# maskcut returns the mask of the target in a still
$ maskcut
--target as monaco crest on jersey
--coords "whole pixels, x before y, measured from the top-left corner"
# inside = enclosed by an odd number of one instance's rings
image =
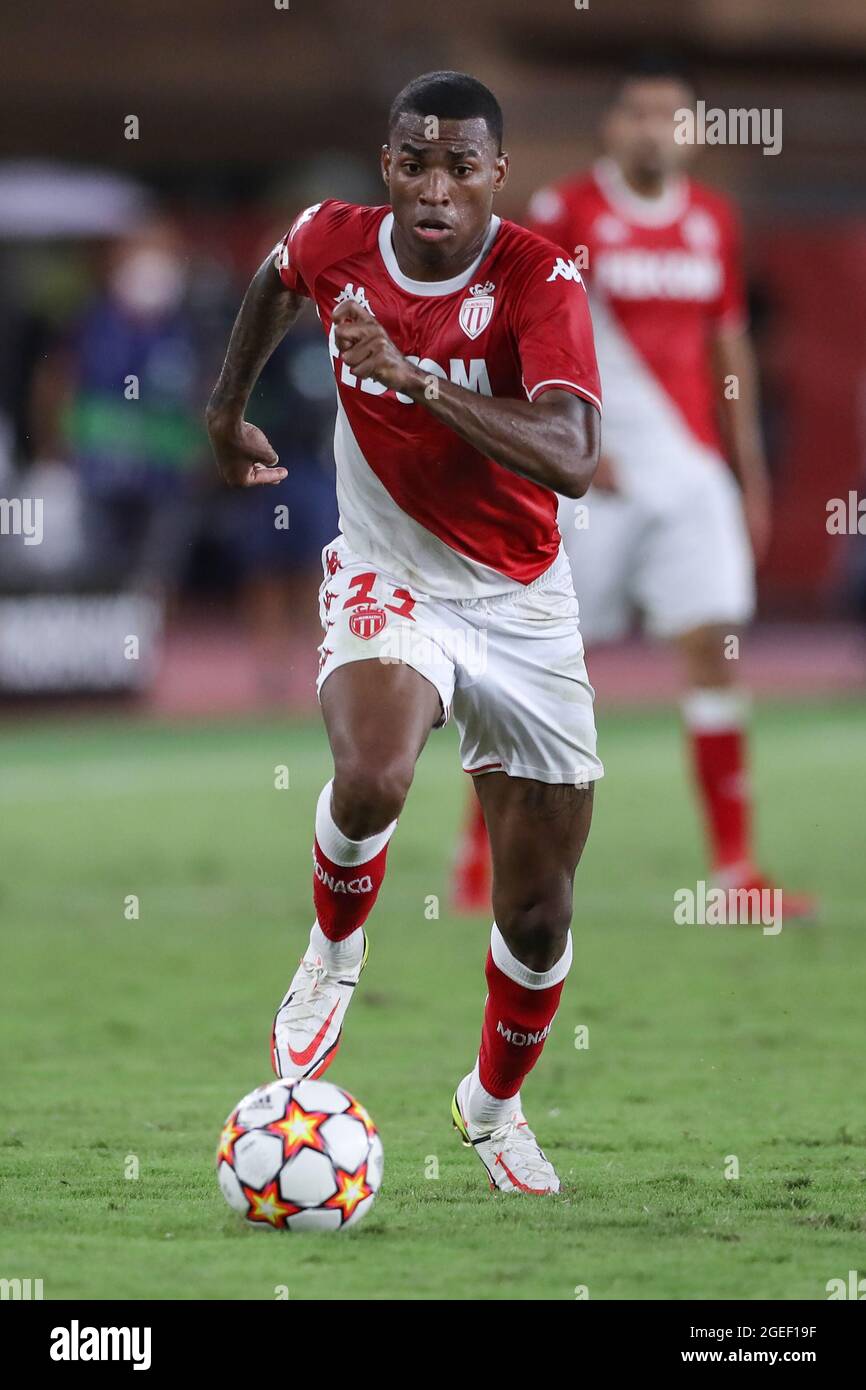
[[[352,634],[363,640],[370,640],[379,634],[383,629],[386,623],[386,614],[382,608],[372,605],[360,609],[352,613],[349,620],[349,627]]]
[[[471,286],[469,293],[470,297],[462,302],[459,312],[459,322],[462,329],[470,339],[475,340],[484,331],[490,322],[494,307],[493,291],[495,287],[493,281]]]

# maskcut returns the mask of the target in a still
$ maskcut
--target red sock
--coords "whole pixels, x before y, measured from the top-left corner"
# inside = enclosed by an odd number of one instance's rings
[[[332,781],[322,791],[317,805],[313,857],[313,896],[318,924],[326,937],[333,942],[344,940],[363,925],[374,905],[385,874],[388,844],[397,822],[393,822],[382,831],[360,841],[351,840],[336,826],[331,811]]]
[[[750,872],[752,861],[751,830],[751,805],[746,766],[746,739],[744,731],[736,721],[736,709],[731,703],[731,718],[726,727],[707,727],[710,722],[689,716],[689,705],[686,706],[693,762],[710,845],[713,868],[717,871],[738,868],[744,873]],[[727,694],[727,692],[697,692],[701,695]]]
[[[571,961],[571,938],[563,956],[551,970],[542,974],[530,971],[512,956],[495,925],[486,967],[488,997],[486,1002],[478,1064],[480,1081],[485,1090],[499,1099],[507,1099],[517,1094],[523,1081],[539,1059],[559,1004],[563,986]],[[534,988],[513,978],[512,973],[544,985]]]
[[[313,860],[314,864],[313,897],[317,920],[324,935],[333,941],[343,940],[363,925],[374,905],[385,875],[387,852],[387,844],[369,861],[349,867],[337,865],[325,855],[316,839],[314,843]]]

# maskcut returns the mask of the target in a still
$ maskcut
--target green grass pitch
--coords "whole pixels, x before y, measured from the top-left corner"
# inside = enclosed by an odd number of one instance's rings
[[[43,1278],[45,1298],[157,1298],[306,1299],[561,1299],[666,1298],[826,1299],[826,1281],[866,1267],[866,1114],[863,1107],[864,887],[861,768],[866,764],[866,721],[856,704],[768,707],[756,717],[756,773],[763,858],[781,876],[822,896],[823,923],[769,937],[754,929],[673,925],[673,891],[704,875],[701,845],[673,713],[600,715],[606,776],[576,891],[574,968],[544,1058],[524,1091],[528,1116],[565,1182],[559,1198],[490,1196],[482,1168],[449,1127],[449,1097],[478,1047],[488,920],[457,920],[447,910],[447,873],[465,788],[451,731],[432,736],[392,849],[389,874],[371,924],[371,956],[331,1077],[359,1095],[381,1127],[386,1153],[385,1183],[370,1217],[347,1237],[305,1237],[248,1229],[222,1202],[212,1162],[221,1121],[243,1092],[268,1079],[269,1024],[310,928],[310,817],[330,764],[319,723],[147,727],[125,721],[4,728],[0,740],[3,1111],[0,1126],[0,1277]],[[126,920],[124,899],[139,896],[140,919]],[[290,789],[273,787],[278,764],[289,767]],[[589,1048],[575,1048],[575,1028],[587,1026]],[[733,1154],[741,1176],[724,1177]]]

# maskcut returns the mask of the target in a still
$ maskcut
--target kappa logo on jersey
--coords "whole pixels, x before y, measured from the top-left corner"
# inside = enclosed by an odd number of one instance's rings
[[[554,263],[551,274],[547,278],[548,283],[554,281],[557,277],[583,285],[583,280],[581,274],[573,260],[559,256]]]
[[[681,227],[683,238],[689,247],[696,252],[711,253],[717,251],[719,244],[719,233],[715,222],[704,209],[696,208],[690,211],[683,221]]]
[[[350,301],[357,304],[375,317],[367,296],[365,288],[359,285],[357,288],[349,281],[335,299],[335,308],[342,303]]]
[[[542,188],[533,195],[530,201],[528,210],[531,220],[539,222],[552,222],[563,215],[565,211],[565,205],[561,196],[554,188]]]
[[[593,224],[593,233],[599,240],[614,244],[623,243],[629,239],[629,228],[621,219],[610,213],[602,213]]]
[[[489,324],[492,317],[494,306],[493,292],[495,284],[489,281],[483,284],[476,284],[469,289],[469,297],[461,303],[459,313],[459,325],[468,337],[473,340],[479,337]]]
[[[352,613],[349,620],[349,628],[353,635],[363,640],[370,640],[379,634],[384,628],[387,620],[387,616],[383,609],[373,604]]]

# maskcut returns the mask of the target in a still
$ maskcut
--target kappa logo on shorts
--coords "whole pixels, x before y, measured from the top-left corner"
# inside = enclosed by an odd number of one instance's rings
[[[495,288],[495,283],[489,282],[473,285],[469,290],[470,297],[462,302],[459,312],[459,324],[466,335],[474,340],[486,329],[491,320],[494,307],[494,298],[492,292]]]
[[[374,605],[370,605],[350,614],[349,627],[352,634],[363,640],[370,640],[376,636],[384,629],[387,619],[387,615],[383,609]]]

